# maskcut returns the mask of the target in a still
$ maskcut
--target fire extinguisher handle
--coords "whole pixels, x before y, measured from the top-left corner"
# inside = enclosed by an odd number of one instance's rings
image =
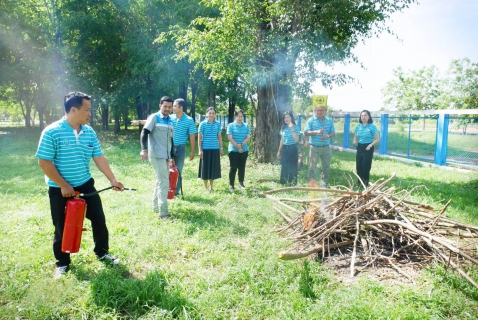
[[[97,191],[95,192],[84,194],[85,193],[80,193],[79,196],[83,197],[87,197],[95,195],[103,191],[108,190],[113,188],[115,187],[111,186]],[[138,189],[132,188],[126,188],[125,186],[124,190],[128,190],[135,191]]]

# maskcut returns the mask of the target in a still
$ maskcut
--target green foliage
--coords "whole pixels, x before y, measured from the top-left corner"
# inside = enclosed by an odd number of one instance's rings
[[[478,63],[473,63],[467,58],[459,60],[452,60],[448,71],[444,77],[440,76],[439,70],[435,66],[425,67],[417,71],[410,71],[406,72],[400,67],[393,71],[396,79],[388,82],[382,90],[386,105],[391,108],[398,110],[429,110],[453,108],[462,109],[474,109],[478,107]]]
[[[0,127],[0,143],[3,151],[0,155],[0,201],[2,208],[0,215],[0,319],[55,319],[59,318],[110,319],[130,318],[137,319],[362,319],[431,319],[442,318],[473,319],[477,316],[478,300],[475,288],[454,273],[439,266],[431,266],[416,275],[415,284],[381,282],[365,276],[358,282],[345,283],[337,280],[333,271],[313,259],[297,261],[282,261],[276,258],[276,253],[290,246],[290,241],[273,232],[283,221],[268,200],[257,195],[253,188],[264,190],[277,188],[280,166],[258,163],[253,156],[249,158],[246,171],[246,190],[230,194],[227,180],[228,164],[227,157],[221,158],[223,178],[215,181],[215,193],[204,193],[202,181],[197,179],[198,158],[186,162],[184,170],[184,200],[178,199],[168,202],[173,219],[169,221],[158,220],[149,207],[154,180],[153,172],[149,163],[142,163],[139,157],[139,134],[135,131],[126,131],[119,135],[98,131],[102,146],[118,179],[127,186],[139,188],[135,193],[106,191],[101,194],[110,233],[110,250],[123,260],[120,266],[110,268],[97,261],[92,250],[94,246],[90,230],[84,233],[80,252],[72,256],[72,269],[66,278],[53,281],[54,259],[51,251],[52,227],[46,186],[34,155],[40,131]],[[400,190],[426,184],[410,198],[441,209],[444,200],[453,199],[446,213],[447,217],[477,224],[478,176],[476,172],[464,172],[414,166],[375,156],[372,171],[372,180],[389,177],[392,171],[397,172],[397,178],[390,184]],[[355,154],[334,152],[331,171],[331,184],[346,185],[344,175],[350,174],[355,167]],[[108,180],[95,168],[93,174],[98,188],[108,185]],[[300,171],[299,185],[306,185],[307,167]],[[478,280],[476,268],[466,270],[473,279]],[[303,193],[295,192],[284,196],[300,197]],[[269,181],[259,183],[259,178]]]

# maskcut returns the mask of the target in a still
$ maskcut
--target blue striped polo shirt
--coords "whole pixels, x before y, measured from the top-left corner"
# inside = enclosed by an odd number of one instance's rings
[[[283,144],[286,145],[293,145],[297,143],[293,138],[292,132],[288,126],[284,125],[284,130],[282,130],[281,129],[280,134],[283,138]],[[294,130],[296,134],[300,137],[300,128],[298,125],[294,125]]]
[[[307,133],[309,131],[314,131],[324,129],[324,134],[327,135],[335,132],[334,124],[332,119],[328,117],[323,117],[325,119],[321,120],[315,115],[309,118],[304,129],[304,133]],[[322,139],[322,135],[314,135],[309,137],[309,143],[315,146],[324,146],[330,144],[330,139]]]
[[[377,127],[373,124],[368,123],[368,124],[364,126],[363,124],[359,123],[355,129],[355,133],[356,135],[357,133],[358,143],[363,144],[369,144],[373,142],[374,138],[374,136],[378,134],[379,133]]]
[[[194,120],[189,116],[184,113],[182,117],[179,120],[175,114],[170,116],[174,126],[174,135],[173,139],[175,146],[185,145],[189,139],[189,135],[198,133],[197,131]]]
[[[52,161],[60,174],[71,186],[76,187],[85,183],[92,178],[90,170],[90,162],[91,158],[103,155],[96,133],[89,125],[82,125],[80,133],[76,136],[76,131],[70,126],[65,117],[62,119],[53,123],[45,128],[42,133],[36,154],[36,158]],[[48,186],[55,187],[60,187],[46,176],[45,180]]]
[[[233,140],[238,144],[242,143],[247,137],[247,135],[250,135],[250,130],[248,124],[243,122],[242,125],[239,125],[235,122],[228,124],[226,134],[228,135],[232,135]],[[230,142],[229,141],[228,152],[238,152],[238,149]],[[245,145],[241,147],[244,152],[248,151],[248,145]]]
[[[219,149],[218,133],[222,131],[220,122],[215,120],[212,124],[206,119],[200,123],[198,132],[202,134],[202,149],[205,150]]]

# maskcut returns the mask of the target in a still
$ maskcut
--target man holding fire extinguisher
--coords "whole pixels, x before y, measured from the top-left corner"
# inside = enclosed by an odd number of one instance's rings
[[[65,217],[65,207],[68,199],[75,196],[75,191],[82,193],[95,193],[94,181],[90,171],[90,163],[91,157],[98,168],[108,179],[116,191],[124,191],[124,185],[116,179],[102,150],[95,132],[88,124],[91,114],[91,96],[78,92],[70,92],[65,97],[64,104],[66,116],[45,128],[42,133],[36,155],[39,165],[45,174],[45,180],[49,188],[48,192],[50,200],[50,206],[52,219],[55,230],[53,244],[53,250],[56,260],[56,270],[54,278],[56,279],[68,272],[71,261],[70,253],[61,251]],[[109,253],[109,240],[105,217],[101,200],[98,193],[85,199],[87,205],[86,218],[90,220],[95,244],[94,251],[100,260],[113,264],[118,264],[120,260]]]
[[[174,164],[174,145],[173,138],[174,132],[173,123],[169,115],[172,109],[173,101],[170,97],[165,96],[161,98],[158,112],[150,115],[147,119],[140,136],[141,150],[140,154],[143,163],[148,157],[155,173],[156,181],[155,188],[153,193],[152,206],[153,212],[158,213],[161,219],[170,219],[168,208],[167,200],[169,185],[169,166]]]

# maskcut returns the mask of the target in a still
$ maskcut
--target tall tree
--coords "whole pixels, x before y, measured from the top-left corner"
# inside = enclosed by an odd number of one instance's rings
[[[257,99],[255,141],[255,152],[260,162],[269,162],[273,160],[278,146],[281,115],[285,110],[290,109],[293,94],[304,95],[310,93],[310,83],[320,79],[325,87],[334,84],[342,84],[350,79],[344,75],[331,75],[317,70],[317,61],[330,65],[338,61],[357,61],[351,51],[361,39],[372,36],[386,29],[384,23],[391,13],[404,9],[416,0],[283,0],[279,1],[259,0],[206,0],[202,3],[219,11],[218,16],[202,16],[195,19],[193,24],[194,28],[184,28],[178,26],[169,34],[177,40],[180,56],[188,58],[210,72],[213,79],[223,81],[232,80],[239,74],[255,89]],[[308,81],[296,81],[304,78]]]
[[[394,80],[387,82],[386,86],[381,90],[385,98],[385,102],[386,106],[394,108],[398,110],[429,110],[442,109],[447,107],[447,99],[445,98],[443,89],[445,84],[444,79],[440,77],[439,70],[434,66],[429,67],[425,67],[417,71],[404,72],[401,67],[394,70]]]

